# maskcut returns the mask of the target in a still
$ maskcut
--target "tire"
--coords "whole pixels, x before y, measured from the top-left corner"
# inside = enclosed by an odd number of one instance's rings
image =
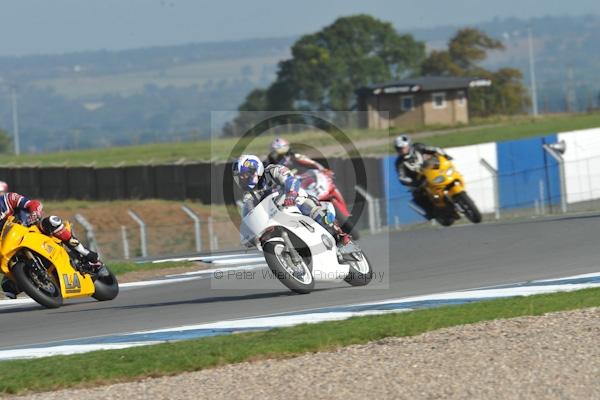
[[[451,226],[455,222],[455,218],[451,215],[435,215],[435,220],[441,225],[445,227]]]
[[[367,268],[362,271],[356,267],[354,263],[349,264],[350,268],[350,271],[348,275],[344,280],[344,281],[353,286],[365,286],[370,283],[374,275],[372,267],[370,262],[364,253],[361,252],[361,256],[362,256]]]
[[[54,292],[52,293],[46,290],[40,288],[34,284],[30,275],[31,266],[30,266],[23,262],[19,262],[11,269],[18,286],[22,290],[39,304],[47,308],[58,308],[63,304],[63,300],[59,284],[58,284],[53,280],[48,284],[54,287]]]
[[[303,282],[291,274],[277,255],[281,253],[281,249],[285,246],[280,242],[268,242],[263,245],[264,257],[270,269],[275,276],[277,278],[288,288],[295,293],[304,294],[310,293],[314,289],[315,283],[312,273],[309,266],[306,266],[307,272],[310,278]]]
[[[462,192],[455,196],[454,199],[455,202],[458,203],[463,210],[465,217],[471,222],[476,224],[482,222],[482,216],[480,212],[474,202],[466,192]]]
[[[99,301],[107,301],[112,300],[118,295],[119,291],[119,287],[117,279],[113,273],[109,271],[109,276],[103,277],[99,277],[94,281],[95,291],[92,297]]]

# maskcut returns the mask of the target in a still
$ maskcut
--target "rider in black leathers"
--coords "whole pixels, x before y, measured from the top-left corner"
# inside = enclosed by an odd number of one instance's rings
[[[413,143],[409,136],[402,135],[395,138],[394,145],[398,155],[395,162],[395,166],[398,178],[401,184],[407,187],[412,193],[414,203],[424,210],[426,219],[431,219],[434,217],[433,212],[434,212],[433,205],[423,188],[424,180],[420,173],[424,163],[429,156],[440,154],[450,159],[452,159],[445,151],[438,147],[428,146],[421,143]]]

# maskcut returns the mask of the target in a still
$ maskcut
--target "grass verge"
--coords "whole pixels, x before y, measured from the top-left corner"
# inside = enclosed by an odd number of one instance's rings
[[[495,300],[456,306],[422,310],[406,313],[354,318],[348,320],[278,329],[262,332],[223,336],[112,351],[102,351],[77,355],[51,357],[33,360],[2,361],[2,378],[0,382],[0,394],[51,390],[70,387],[95,385],[194,371],[226,364],[268,358],[285,358],[308,352],[325,351],[348,345],[358,344],[393,336],[397,337],[417,335],[431,330],[495,319],[542,314],[550,312],[600,306],[600,288],[567,293],[561,293]]]
[[[106,262],[111,271],[116,275],[122,275],[129,272],[146,271],[167,269],[169,268],[186,267],[194,265],[190,262],[163,262],[159,263],[145,262],[141,263],[125,262]]]
[[[114,262],[107,262],[108,266],[113,273],[118,276],[131,272],[147,271],[158,270],[181,267],[187,267],[195,265],[190,262],[168,262],[156,263],[146,262],[140,263],[126,262],[122,262],[116,261]],[[0,281],[3,276],[0,272]]]
[[[429,136],[423,140],[427,143],[444,147],[459,146],[487,142],[510,140],[553,133],[589,128],[600,127],[600,113],[544,115],[535,119],[528,116],[494,117],[472,120],[470,124],[457,127],[441,126],[430,126],[406,130],[397,128],[390,132],[386,129],[376,130],[349,130],[345,131],[349,138],[359,146],[362,154],[373,155],[390,154],[391,148],[390,143],[369,145],[368,141],[376,139],[385,139],[404,131],[414,133],[426,131]],[[168,163],[183,160],[189,161],[216,160],[220,161],[229,159],[229,152],[239,140],[238,138],[220,138],[213,140],[203,140],[195,142],[157,144],[84,150],[37,154],[26,154],[18,156],[0,155],[0,164],[9,166],[20,165],[60,165],[67,166],[88,165],[103,166]],[[308,131],[296,134],[284,135],[293,143],[307,143],[317,149],[336,144],[335,140],[322,132]],[[245,152],[265,156],[274,135],[263,135],[245,142]],[[359,144],[366,140],[364,147]]]

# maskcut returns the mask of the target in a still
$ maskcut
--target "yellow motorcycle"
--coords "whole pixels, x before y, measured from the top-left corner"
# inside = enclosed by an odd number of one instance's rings
[[[437,154],[424,161],[423,167],[421,173],[425,183],[423,189],[433,206],[433,215],[436,221],[444,226],[450,226],[463,214],[467,219],[473,223],[477,223],[481,222],[482,218],[481,214],[474,202],[466,192],[463,177],[456,169],[451,161],[445,156],[441,154]]]
[[[119,289],[117,280],[113,273],[106,269],[96,272],[86,263],[80,259],[79,255],[62,245],[59,239],[43,234],[36,225],[28,226],[22,224],[13,216],[9,216],[2,228],[0,239],[0,272],[7,278],[13,281],[19,291],[23,291],[42,306],[49,308],[59,308],[65,299],[90,296],[100,301],[112,300],[118,295]]]

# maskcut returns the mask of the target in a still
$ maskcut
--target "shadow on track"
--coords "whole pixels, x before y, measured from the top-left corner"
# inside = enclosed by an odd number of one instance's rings
[[[103,311],[110,310],[121,310],[140,309],[162,307],[201,304],[208,304],[222,302],[231,302],[249,300],[268,299],[278,297],[303,296],[286,290],[275,292],[244,295],[224,296],[204,298],[188,300],[161,302],[119,306],[102,308]],[[74,311],[68,311],[65,313],[72,313],[87,312],[91,310],[78,310]],[[314,290],[314,292],[330,289],[324,288]]]

